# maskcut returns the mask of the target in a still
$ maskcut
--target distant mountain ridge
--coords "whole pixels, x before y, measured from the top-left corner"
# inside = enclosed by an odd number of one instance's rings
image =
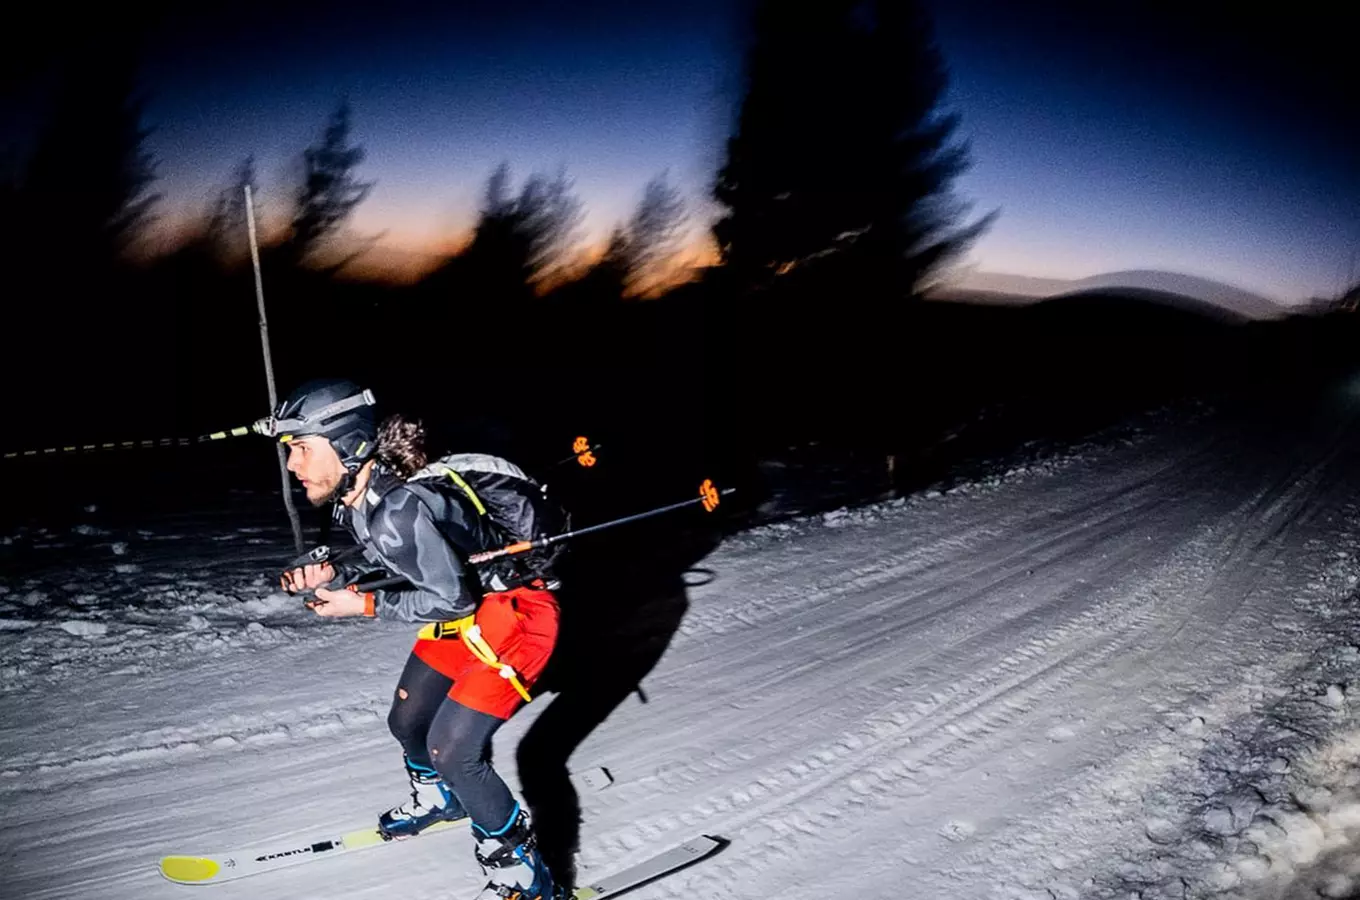
[[[956,284],[936,291],[938,299],[967,302],[1026,305],[1045,300],[1091,292],[1130,291],[1153,302],[1164,302],[1185,309],[1212,315],[1214,310],[1224,311],[1235,318],[1250,320],[1276,319],[1290,314],[1290,309],[1265,297],[1235,286],[1196,276],[1157,270],[1125,270],[1078,279],[1054,279],[989,272],[971,272]]]

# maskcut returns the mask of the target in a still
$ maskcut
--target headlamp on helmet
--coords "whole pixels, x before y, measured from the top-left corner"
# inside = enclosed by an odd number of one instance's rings
[[[328,404],[311,412],[286,417],[285,412],[290,406],[289,400],[281,403],[274,414],[257,420],[252,426],[252,430],[267,437],[279,437],[281,442],[286,442],[294,437],[328,433],[326,422],[343,413],[365,406],[372,406],[377,404],[371,389],[364,389],[361,393]]]
[[[348,471],[355,472],[373,455],[376,443],[377,422],[374,410],[376,402],[372,391],[343,380],[315,380],[302,385],[287,399],[280,403],[272,415],[256,421],[251,428],[254,432],[286,443],[294,439],[315,435],[326,437]]]

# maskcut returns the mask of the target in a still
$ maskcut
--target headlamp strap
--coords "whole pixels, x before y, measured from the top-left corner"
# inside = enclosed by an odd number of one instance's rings
[[[283,433],[303,432],[313,424],[362,406],[375,404],[374,394],[369,388],[359,393],[331,403],[307,415],[284,419],[279,419],[273,415],[257,421],[252,430],[269,437],[276,437]]]

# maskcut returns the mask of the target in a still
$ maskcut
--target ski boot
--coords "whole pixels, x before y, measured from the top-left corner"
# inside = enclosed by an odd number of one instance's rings
[[[412,763],[408,758],[404,761],[411,786],[411,800],[380,815],[378,829],[385,840],[400,839],[413,836],[436,822],[461,819],[467,815],[461,804],[435,770]]]
[[[474,900],[565,900],[570,895],[566,888],[555,885],[553,878],[542,858],[526,812],[517,803],[508,822],[495,831],[489,831],[474,823],[471,828],[477,843],[475,855],[489,881]]]

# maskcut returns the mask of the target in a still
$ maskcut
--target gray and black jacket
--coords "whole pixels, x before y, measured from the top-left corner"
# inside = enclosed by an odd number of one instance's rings
[[[340,563],[333,585],[353,584],[362,574],[365,580],[400,575],[412,585],[374,591],[374,610],[377,618],[413,622],[432,622],[459,619],[475,612],[486,589],[478,573],[466,560],[470,554],[503,546],[504,538],[493,523],[479,514],[466,494],[453,485],[435,480],[405,481],[377,464],[363,496],[353,507],[336,506],[335,517],[364,548],[364,562]],[[375,574],[374,567],[386,571]]]

